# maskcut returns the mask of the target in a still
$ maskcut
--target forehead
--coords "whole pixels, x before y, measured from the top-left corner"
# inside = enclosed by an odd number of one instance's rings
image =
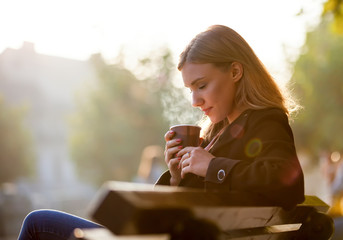
[[[218,69],[213,65],[209,63],[202,64],[194,63],[185,63],[181,71],[183,80],[186,87],[189,87],[194,81],[202,79],[214,74],[215,74]]]

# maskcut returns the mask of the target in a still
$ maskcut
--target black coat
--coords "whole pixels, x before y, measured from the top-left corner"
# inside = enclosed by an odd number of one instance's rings
[[[185,178],[181,181],[180,186],[199,188],[204,188],[205,190],[236,191],[250,192],[262,196],[270,203],[288,208],[304,201],[304,179],[302,170],[297,157],[292,130],[290,128],[287,115],[282,110],[275,108],[260,110],[248,110],[242,113],[235,121],[230,124],[209,151],[216,157],[211,160],[205,178],[197,176],[193,174],[187,174]],[[166,171],[155,184],[162,185],[169,185],[170,175],[169,171]]]

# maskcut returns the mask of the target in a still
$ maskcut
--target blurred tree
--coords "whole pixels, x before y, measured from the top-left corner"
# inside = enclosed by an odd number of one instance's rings
[[[33,165],[34,156],[33,152],[31,135],[30,134],[24,125],[24,110],[11,108],[6,105],[2,97],[0,95],[0,167],[0,184],[6,182],[12,182],[21,177],[29,176],[32,174],[34,163]]]
[[[333,17],[332,26],[334,31],[338,33],[343,34],[343,0],[327,0],[324,4],[322,15],[323,17],[330,16],[328,17]]]
[[[292,79],[295,92],[304,108],[299,114],[293,125],[296,141],[300,148],[308,150],[312,155],[316,155],[323,151],[343,151],[343,143],[342,139],[343,133],[343,128],[341,127],[343,120],[343,63],[342,59],[343,53],[343,36],[330,31],[329,22],[323,21],[313,32],[309,32],[302,52],[295,64]]]
[[[99,55],[95,55],[91,60],[98,72],[99,80],[96,84],[95,89],[88,93],[79,104],[78,112],[72,124],[72,136],[70,140],[71,153],[81,177],[96,184],[101,184],[107,180],[130,180],[136,175],[142,151],[147,145],[159,145],[164,147],[164,134],[168,129],[172,119],[183,120],[180,106],[191,106],[181,91],[173,85],[172,80],[173,73],[175,72],[169,49],[165,49],[140,61],[140,67],[141,75],[144,71],[144,79],[139,80],[129,71],[119,65],[107,65]],[[176,112],[175,105],[179,106]]]
[[[156,95],[151,94],[146,90],[144,81],[138,81],[131,72],[117,65],[108,65],[98,56],[91,59],[94,64],[98,72],[99,78],[96,88],[85,97],[83,102],[79,103],[79,111],[73,124],[73,132],[71,140],[71,151],[73,159],[76,161],[80,175],[85,179],[100,185],[107,180],[129,180],[136,174],[139,163],[141,152],[145,146],[153,144],[159,145],[163,144],[163,135],[167,125],[161,114],[162,108]]]

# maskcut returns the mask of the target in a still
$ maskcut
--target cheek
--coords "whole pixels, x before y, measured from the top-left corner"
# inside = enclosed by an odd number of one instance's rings
[[[223,106],[229,109],[232,108],[235,96],[235,86],[227,85],[228,86],[218,88],[217,91],[216,95],[217,101],[221,103],[221,105],[225,105]]]
[[[227,102],[228,99],[231,98],[231,89],[226,86],[218,85],[214,88],[213,94],[214,98],[221,102]]]

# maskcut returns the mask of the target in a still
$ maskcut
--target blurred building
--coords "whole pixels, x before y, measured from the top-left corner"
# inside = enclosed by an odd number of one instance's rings
[[[0,53],[0,93],[4,98],[7,104],[11,106],[24,106],[28,107],[27,116],[27,124],[32,133],[37,157],[37,177],[35,182],[22,182],[18,188],[22,192],[27,192],[32,203],[32,208],[52,208],[69,211],[80,215],[84,214],[84,207],[95,190],[79,182],[76,176],[68,151],[68,121],[75,108],[75,93],[96,79],[95,70],[89,61],[81,61],[40,54],[36,52],[33,43],[25,42],[20,49],[13,49],[9,48]]]
[[[167,170],[166,165],[164,159],[164,150],[161,146],[157,145],[150,145],[145,147],[142,153],[140,163],[136,177],[132,180],[135,182],[154,184],[165,170]]]

